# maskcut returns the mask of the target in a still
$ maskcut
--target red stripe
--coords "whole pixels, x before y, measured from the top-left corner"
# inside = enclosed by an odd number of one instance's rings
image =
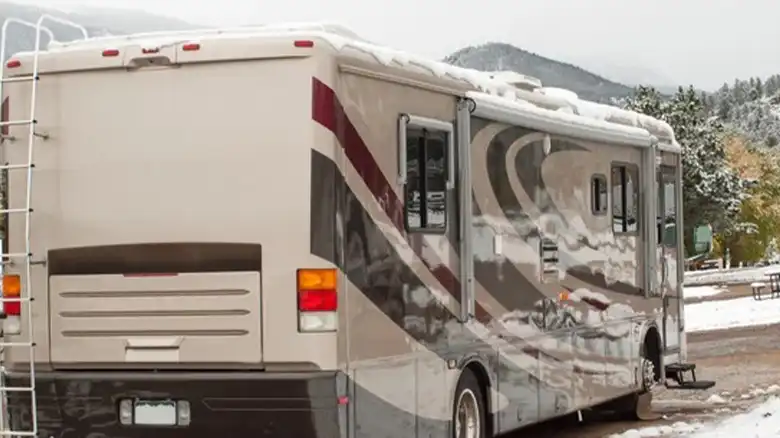
[[[403,233],[404,227],[403,204],[394,191],[387,179],[381,171],[369,150],[345,112],[333,90],[314,77],[313,82],[313,119],[335,134],[338,139],[346,155],[356,170],[391,220],[396,228]]]
[[[393,189],[391,184],[384,175],[370,151],[346,113],[334,91],[320,80],[313,78],[312,112],[312,118],[333,133],[337,138],[347,157],[384,211],[391,220],[396,229],[406,238],[403,209],[403,203]],[[435,277],[456,300],[460,301],[460,283],[448,266],[442,265],[432,267],[415,246],[411,245],[418,256]],[[491,319],[490,315],[477,303],[476,310],[476,316],[478,320],[485,322]]]

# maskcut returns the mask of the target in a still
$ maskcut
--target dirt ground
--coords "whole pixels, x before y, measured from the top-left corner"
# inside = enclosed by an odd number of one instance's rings
[[[587,415],[583,423],[579,423],[576,418],[567,418],[529,428],[506,437],[513,438],[551,437],[560,438],[604,438],[633,429],[679,422],[689,423],[710,420],[744,411],[766,399],[771,393],[780,395],[780,325],[753,327],[688,334],[688,361],[697,364],[697,377],[701,380],[716,380],[716,386],[706,391],[688,391],[661,389],[654,394],[653,410],[663,416],[660,420],[639,422],[615,421]],[[750,289],[742,287],[723,294],[707,298],[706,301],[726,299],[752,295]],[[715,403],[708,399],[715,394],[727,403]],[[704,300],[698,299],[686,302],[699,302]]]

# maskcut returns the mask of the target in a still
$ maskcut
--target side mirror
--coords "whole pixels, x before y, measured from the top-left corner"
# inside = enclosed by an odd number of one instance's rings
[[[713,240],[713,236],[712,229],[710,225],[703,225],[695,228],[693,241],[695,250],[697,254],[703,254],[709,253],[712,249]]]

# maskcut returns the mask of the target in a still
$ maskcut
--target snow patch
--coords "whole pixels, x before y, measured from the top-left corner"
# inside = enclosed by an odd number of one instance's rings
[[[678,422],[671,425],[654,426],[640,429],[631,429],[619,434],[610,435],[609,438],[645,438],[671,436],[684,436],[684,434],[689,434],[701,429],[704,426],[696,424],[690,424],[682,422]]]
[[[736,299],[704,302],[692,304],[686,304],[684,308],[685,312],[686,332],[694,332],[776,324],[780,322],[780,300],[771,300],[757,301],[750,297]]]
[[[689,271],[685,273],[684,281],[686,286],[704,285],[711,284],[731,284],[761,282],[765,281],[771,273],[780,272],[780,266],[774,265],[758,268],[742,268],[696,271]]]
[[[706,401],[707,403],[712,404],[724,404],[728,403],[728,401],[722,397],[716,394],[712,394]]]
[[[667,426],[656,426],[639,429],[631,429],[619,434],[610,435],[609,438],[640,438],[663,437],[710,438],[732,438],[736,437],[765,438],[775,438],[779,436],[780,426],[780,399],[774,396],[747,412],[735,415],[724,420],[705,423],[697,423],[691,424],[680,422]],[[726,414],[728,407],[717,410]],[[767,389],[776,387],[780,390],[775,384]]]
[[[774,397],[748,412],[734,416],[719,423],[711,424],[705,426],[701,428],[694,434],[689,438],[730,438],[739,437],[762,438],[776,438],[780,429],[780,399]]]

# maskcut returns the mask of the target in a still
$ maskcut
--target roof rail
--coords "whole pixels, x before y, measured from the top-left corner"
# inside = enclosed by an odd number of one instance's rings
[[[5,62],[7,56],[6,49],[6,43],[8,34],[8,30],[12,24],[24,26],[36,31],[35,44],[35,51],[41,51],[41,36],[44,32],[49,38],[49,44],[57,43],[55,35],[48,27],[44,26],[45,21],[51,21],[56,23],[74,28],[82,33],[84,40],[90,39],[88,30],[83,26],[74,22],[48,14],[42,14],[36,22],[28,21],[12,17],[5,20],[3,24],[1,33],[3,45],[0,49],[0,62]]]
[[[143,32],[124,35],[112,35],[89,38],[89,39],[65,42],[56,42],[51,46],[62,48],[83,46],[85,41],[96,44],[107,44],[113,42],[130,42],[150,38],[195,38],[211,36],[253,34],[259,34],[283,31],[297,32],[306,31],[313,31],[342,36],[351,40],[360,41],[366,40],[342,25],[329,23],[285,23],[283,24],[276,24],[252,26],[244,26],[225,28],[200,28],[188,30]]]
[[[2,37],[2,45],[0,48],[0,62],[5,63],[7,55],[6,50],[7,45],[5,43],[7,40],[8,30],[11,25],[15,24],[30,28],[34,30],[38,30],[38,33],[43,32],[49,35],[50,41],[54,41],[55,37],[52,31],[47,28],[31,22],[15,18],[7,18],[4,22],[1,33]]]

